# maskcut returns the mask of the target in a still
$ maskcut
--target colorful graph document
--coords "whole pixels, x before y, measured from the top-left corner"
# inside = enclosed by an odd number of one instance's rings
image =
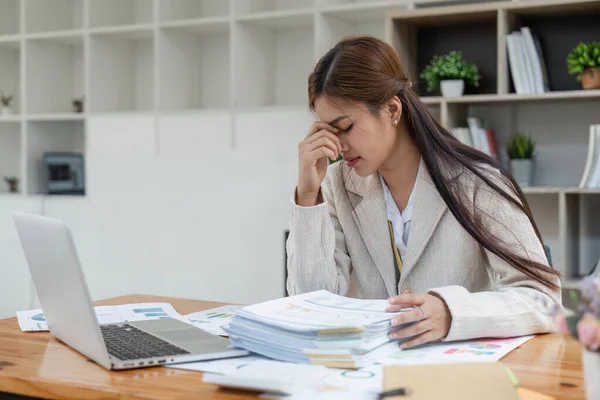
[[[164,318],[174,318],[186,321],[169,303],[135,303],[117,306],[102,306],[94,307],[99,324],[114,323],[157,319]],[[42,309],[37,309],[17,312],[17,317],[19,325],[22,331],[48,331],[48,326]]]
[[[226,333],[221,327],[228,325],[235,314],[242,306],[225,306],[217,308],[193,313],[183,316],[187,321],[195,326],[215,335],[224,336],[228,336],[227,331]]]
[[[421,346],[417,348],[405,350],[398,349],[398,351],[381,360],[380,363],[386,365],[407,365],[472,362],[492,362],[497,361],[522,344],[534,337],[534,335],[520,337],[497,339],[486,339],[432,344]]]

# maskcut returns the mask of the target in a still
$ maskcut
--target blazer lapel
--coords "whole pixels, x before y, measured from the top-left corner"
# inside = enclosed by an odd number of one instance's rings
[[[400,281],[400,285],[417,262],[423,253],[440,220],[447,209],[447,206],[438,192],[424,163],[421,162],[417,184],[415,188],[414,205],[407,245],[407,250],[403,259],[403,272]]]
[[[346,188],[349,193],[350,199],[354,209],[352,213],[361,235],[368,250],[384,282],[389,296],[395,295],[397,291],[395,268],[387,222],[387,215],[383,191],[379,177],[377,173],[365,178],[357,176],[353,171],[349,171],[350,175],[346,181]]]

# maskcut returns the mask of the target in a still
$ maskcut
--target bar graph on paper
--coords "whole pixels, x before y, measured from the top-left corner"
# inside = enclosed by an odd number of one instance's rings
[[[167,318],[175,318],[180,319],[183,317],[168,303],[138,303],[136,304],[128,304],[116,306],[102,306],[94,307],[96,318],[99,324],[118,323]],[[36,310],[21,311],[17,312],[17,317],[21,331],[48,331],[48,326],[45,315],[42,309],[34,309]]]

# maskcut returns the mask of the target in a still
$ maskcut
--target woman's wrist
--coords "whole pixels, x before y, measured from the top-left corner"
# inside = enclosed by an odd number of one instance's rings
[[[298,206],[305,207],[312,207],[317,205],[323,202],[322,196],[320,188],[317,192],[306,192],[299,190],[301,189],[296,188],[296,192],[295,201]]]

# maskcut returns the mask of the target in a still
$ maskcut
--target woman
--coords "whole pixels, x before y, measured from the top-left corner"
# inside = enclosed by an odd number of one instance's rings
[[[403,344],[404,348],[440,340],[459,340],[480,337],[505,337],[546,332],[552,329],[552,320],[539,305],[561,303],[559,274],[549,267],[541,238],[524,195],[506,169],[491,157],[462,144],[432,118],[407,79],[397,55],[387,43],[371,37],[356,37],[342,40],[320,60],[309,78],[309,105],[318,117],[299,146],[299,175],[288,243],[288,292],[295,294],[324,289],[347,296],[354,281],[359,296],[365,298],[389,298],[388,312],[405,307],[414,308],[394,319],[393,324],[415,323],[396,332],[394,338],[412,338]],[[343,161],[328,166],[327,157],[334,160],[343,155]]]

